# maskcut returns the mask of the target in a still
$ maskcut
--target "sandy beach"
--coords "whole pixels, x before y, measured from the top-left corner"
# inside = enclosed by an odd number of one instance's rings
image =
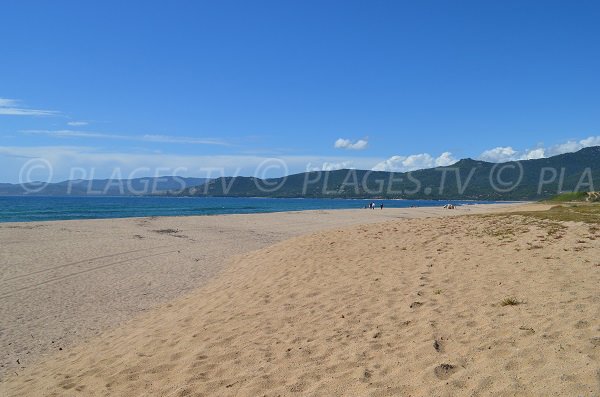
[[[75,221],[0,225],[2,280],[1,296],[2,390],[9,396],[119,395],[136,396],[238,395],[242,396],[271,395],[436,395],[598,395],[600,391],[600,262],[598,258],[600,231],[582,223],[557,224],[518,216],[461,216],[515,210],[514,203],[444,210],[440,208],[320,211],[251,215]]]

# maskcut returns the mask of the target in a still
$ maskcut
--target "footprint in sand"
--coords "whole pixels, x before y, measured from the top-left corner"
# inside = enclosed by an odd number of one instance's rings
[[[574,327],[577,329],[581,329],[586,328],[589,326],[589,322],[588,322],[584,320],[581,320],[577,322]]]
[[[440,364],[434,369],[434,373],[436,377],[442,380],[446,380],[447,379],[453,374],[459,370],[456,366],[449,364]]]

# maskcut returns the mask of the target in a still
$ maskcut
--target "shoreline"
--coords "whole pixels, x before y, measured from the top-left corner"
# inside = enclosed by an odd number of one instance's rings
[[[323,208],[303,209],[277,209],[277,208],[252,212],[246,212],[242,211],[227,213],[206,213],[175,215],[173,214],[142,215],[130,216],[126,215],[111,217],[92,217],[88,218],[82,217],[68,217],[64,218],[43,220],[37,219],[33,219],[13,220],[7,221],[0,219],[0,225],[10,224],[33,223],[38,222],[42,223],[53,222],[88,220],[136,219],[143,218],[161,218],[171,217],[175,218],[186,217],[195,217],[230,215],[248,215],[313,211],[335,211],[346,210],[348,211],[366,209],[362,207]],[[440,207],[445,203],[457,203],[456,207],[471,206],[506,205],[522,205],[535,204],[535,202],[527,201],[491,201],[487,202],[476,200],[420,200],[398,199],[355,199],[329,198],[329,200],[352,201],[367,201],[371,200],[388,201],[412,201],[419,202],[423,201],[440,203]],[[425,209],[434,208],[439,208],[435,205],[423,205],[425,206],[407,207],[400,207],[386,206],[385,210],[398,210],[416,208],[421,208]],[[101,196],[91,198],[115,198],[120,199],[124,197],[135,199],[140,197],[132,196]],[[39,198],[43,197],[72,198],[71,196],[30,196],[34,198]],[[250,197],[253,199],[264,199],[273,200],[274,198]],[[236,199],[249,199],[244,197],[225,197]],[[305,200],[308,198],[291,198],[291,200]],[[4,197],[11,198],[14,196],[0,196],[0,198]],[[232,212],[238,210],[237,208],[231,208]],[[228,210],[224,206],[222,210]],[[181,210],[186,211],[183,207]]]

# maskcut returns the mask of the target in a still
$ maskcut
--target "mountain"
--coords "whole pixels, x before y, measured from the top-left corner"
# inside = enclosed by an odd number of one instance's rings
[[[201,185],[188,188],[170,195],[185,196],[277,197],[377,198],[400,199],[459,199],[482,200],[533,200],[550,197],[565,191],[593,191],[595,184],[600,184],[600,147],[589,147],[574,153],[567,153],[547,158],[501,163],[493,163],[464,158],[451,166],[426,169],[406,173],[396,172],[353,170],[320,171],[301,173],[279,178],[263,179],[248,177],[226,177],[210,180]]]
[[[126,196],[160,194],[169,191],[173,193],[179,192],[188,187],[202,184],[208,179],[204,178],[190,178],[174,176],[166,176],[162,177],[146,177],[130,179],[113,179],[71,180],[55,183],[44,184],[38,183],[16,184],[0,183],[0,195],[48,195],[55,196],[59,195],[88,196]]]
[[[552,197],[562,192],[577,191],[594,191],[600,184],[600,147],[589,147],[574,153],[567,153],[547,158],[503,163],[493,163],[470,159],[464,159],[450,166],[427,169],[404,173],[398,172],[355,170],[318,171],[295,174],[280,178],[262,179],[251,177],[225,177],[209,180],[205,178],[188,178],[173,176],[110,180],[106,179],[82,180],[71,180],[43,185],[34,183],[28,184],[16,184],[0,183],[0,195],[73,195],[114,196],[137,195],[193,196],[268,197],[384,198],[393,199],[460,199],[483,200],[534,200]]]

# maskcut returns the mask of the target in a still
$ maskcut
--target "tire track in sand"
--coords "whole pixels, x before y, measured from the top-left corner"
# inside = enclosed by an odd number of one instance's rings
[[[73,277],[90,272],[124,263],[157,256],[173,253],[177,252],[179,250],[173,250],[171,251],[166,251],[154,254],[140,256],[102,265],[76,272],[71,273],[64,276],[52,278],[36,284],[23,287],[15,290],[7,294],[0,295],[0,299],[4,299],[12,296],[20,292],[35,289],[43,285]]]

